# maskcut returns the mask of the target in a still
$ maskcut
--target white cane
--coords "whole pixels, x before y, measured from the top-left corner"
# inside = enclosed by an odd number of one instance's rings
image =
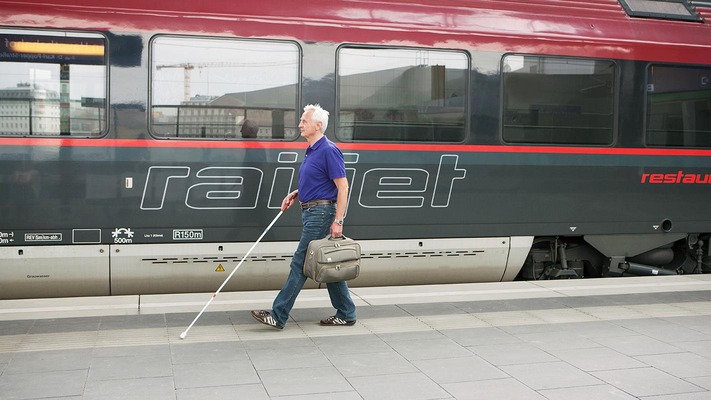
[[[184,339],[187,335],[188,332],[208,307],[228,282],[237,270],[251,253],[256,246],[270,229],[273,226],[283,213],[283,211],[280,211],[271,223],[267,227],[261,235],[244,256],[242,259],[225,280],[222,284],[212,296],[185,331],[180,334],[180,339]]]

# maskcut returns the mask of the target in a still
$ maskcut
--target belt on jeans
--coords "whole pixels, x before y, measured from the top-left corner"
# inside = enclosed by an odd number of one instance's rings
[[[305,209],[319,205],[327,205],[334,204],[337,202],[333,200],[312,200],[314,201],[305,202],[301,202],[300,204],[302,209]]]

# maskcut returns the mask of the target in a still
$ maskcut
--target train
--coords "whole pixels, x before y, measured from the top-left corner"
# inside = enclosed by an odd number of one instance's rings
[[[224,290],[235,291],[280,289],[302,227],[296,206],[284,213],[247,258],[246,252],[278,213],[283,196],[294,188],[307,144],[298,136],[298,119],[305,104],[320,104],[331,113],[326,135],[343,150],[350,187],[344,234],[362,244],[361,274],[350,286],[402,285],[704,273],[711,271],[711,2],[700,0],[541,0],[534,3],[521,0],[329,0],[234,2],[54,0],[0,1],[0,299],[213,292],[244,257],[244,261]]]

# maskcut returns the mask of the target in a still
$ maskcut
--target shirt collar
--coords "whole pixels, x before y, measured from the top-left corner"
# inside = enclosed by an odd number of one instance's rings
[[[319,148],[322,144],[326,142],[326,137],[324,134],[318,141],[312,145],[307,148],[313,150],[315,150]]]

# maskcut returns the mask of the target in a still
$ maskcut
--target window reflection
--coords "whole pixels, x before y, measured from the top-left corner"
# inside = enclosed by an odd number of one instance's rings
[[[337,134],[341,140],[444,142],[458,142],[464,139],[466,93],[467,82],[468,60],[465,54],[458,52],[409,49],[367,48],[346,47],[339,50],[338,74],[339,116]]]
[[[299,48],[292,43],[183,37],[159,37],[154,40],[152,46],[152,131],[158,137],[173,138],[253,139],[255,132],[258,139],[292,139],[298,136],[295,114],[299,72]],[[250,129],[243,129],[246,121]]]
[[[711,147],[711,68],[654,65],[649,67],[647,91],[647,144],[657,146]]]
[[[100,136],[106,129],[106,84],[105,39],[101,35],[88,33],[35,31],[0,29],[0,135],[11,136],[56,136],[61,135],[84,136]]]
[[[608,60],[591,60],[523,55],[508,55],[503,58],[503,137],[505,141],[516,143],[567,144],[607,145],[613,143],[615,83],[615,64]]]

